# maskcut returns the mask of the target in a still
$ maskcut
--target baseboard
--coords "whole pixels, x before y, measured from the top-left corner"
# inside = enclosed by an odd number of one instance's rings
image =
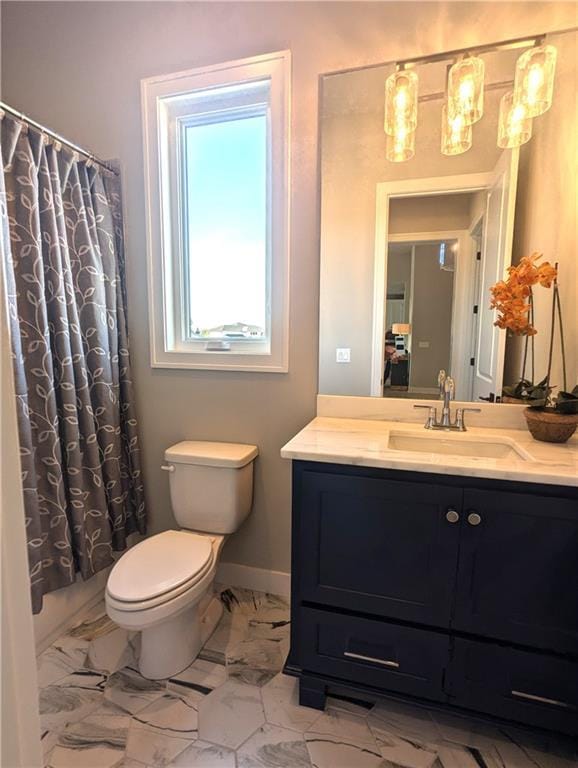
[[[35,638],[37,656],[41,653],[79,621],[104,598],[106,582],[110,567],[86,582],[79,579],[72,585],[44,596],[42,612],[34,617]]]
[[[439,387],[416,387],[410,386],[407,391],[412,394],[439,394]]]
[[[37,656],[41,653],[70,628],[83,619],[85,615],[104,598],[107,579],[112,568],[112,564],[85,581],[78,574],[75,582],[68,586],[44,595],[42,611],[34,617],[34,626],[36,650]],[[128,538],[128,548],[142,540],[140,534],[133,533]],[[116,562],[124,552],[113,552],[113,557]]]
[[[263,569],[232,563],[221,563],[218,567],[216,577],[217,581],[224,584],[268,593],[286,597],[290,596],[290,573]]]

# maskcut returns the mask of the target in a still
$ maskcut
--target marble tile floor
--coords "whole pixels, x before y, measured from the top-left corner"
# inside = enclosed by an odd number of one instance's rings
[[[218,589],[226,609],[220,625],[192,666],[168,681],[154,682],[143,679],[137,672],[138,642],[108,619],[102,603],[39,657],[40,708],[46,768],[340,768],[578,768],[578,746],[561,738],[484,724],[478,721],[384,700],[374,705],[330,696],[325,713],[298,705],[297,680],[280,673],[289,646],[289,607],[282,598],[240,589]]]

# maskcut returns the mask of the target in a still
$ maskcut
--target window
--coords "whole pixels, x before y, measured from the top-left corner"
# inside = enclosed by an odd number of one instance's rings
[[[149,305],[151,340],[152,367],[287,371],[288,335],[288,241],[289,51],[146,80],[142,82],[148,225]]]

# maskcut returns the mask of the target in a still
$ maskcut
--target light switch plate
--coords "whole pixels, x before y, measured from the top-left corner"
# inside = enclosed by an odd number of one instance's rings
[[[429,341],[419,341],[418,343],[418,347],[421,348],[429,348],[430,346],[430,345]]]
[[[336,348],[336,363],[350,363],[351,357],[351,348]]]

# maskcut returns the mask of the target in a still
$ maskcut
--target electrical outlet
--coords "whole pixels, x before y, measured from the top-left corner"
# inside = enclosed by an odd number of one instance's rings
[[[336,348],[336,363],[350,363],[351,357],[351,352],[350,348]]]

